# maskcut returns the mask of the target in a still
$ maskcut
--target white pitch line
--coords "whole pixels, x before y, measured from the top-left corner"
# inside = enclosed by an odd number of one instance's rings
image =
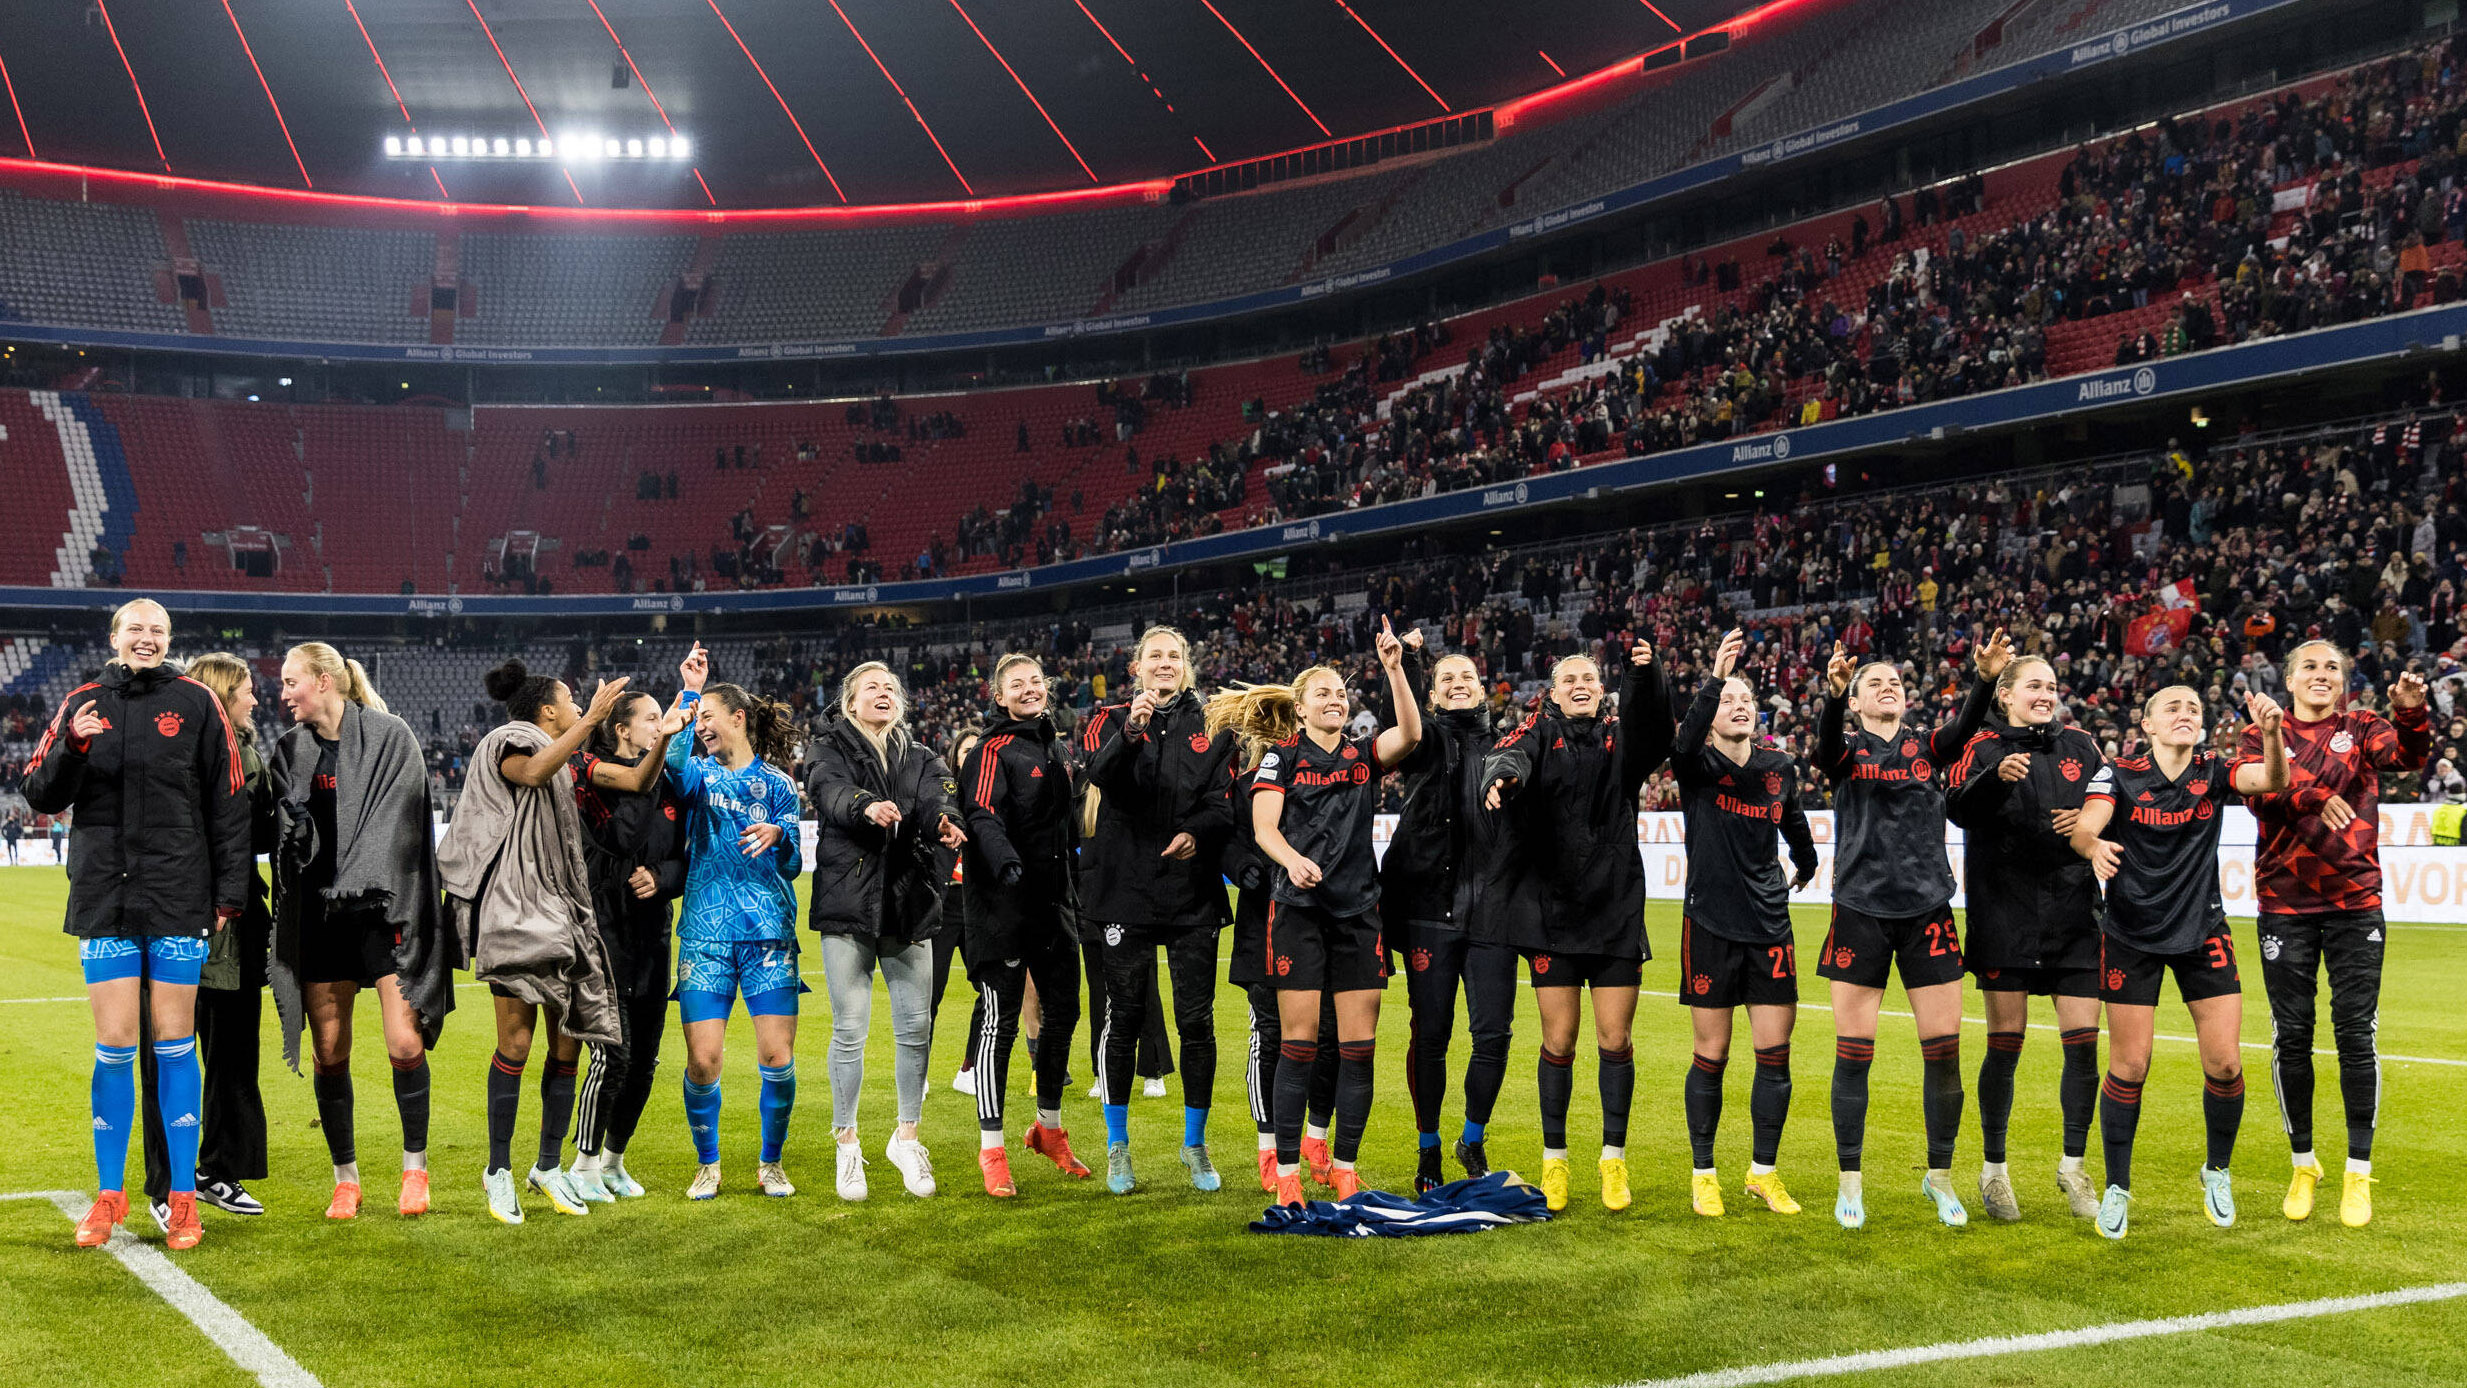
[[[151,1244],[143,1243],[122,1227],[105,1247],[126,1269],[188,1319],[239,1367],[269,1388],[323,1388],[320,1381],[237,1312]],[[75,1222],[82,1219],[90,1200],[86,1194],[63,1191],[0,1193],[0,1200],[46,1200]]]
[[[2377,1058],[2384,1061],[2425,1064],[2467,1068],[2467,1060],[2401,1055],[2377,1051]],[[2198,1037],[2156,1032],[2153,1039],[2188,1044],[2198,1044]],[[2273,1048],[2265,1042],[2241,1042],[2243,1050],[2267,1052]],[[2061,1033],[2062,1027],[2045,1023],[2027,1023],[2028,1029]],[[1881,1008],[1878,1015],[1902,1018],[1913,1017],[1911,1012]],[[1802,1010],[1832,1012],[1830,1006],[1803,1002],[1797,1005]],[[1964,1026],[1985,1027],[1985,1019],[1966,1015],[1962,1019]],[[1676,999],[1679,994],[1641,990],[1642,995]],[[2338,1053],[2333,1049],[2316,1048],[2313,1055],[2334,1058]]]
[[[2385,1292],[2243,1308],[2166,1318],[2111,1323],[2030,1335],[1992,1337],[1697,1373],[1679,1377],[1634,1381],[1619,1388],[1742,1388],[1806,1378],[1901,1369],[1923,1364],[2077,1348],[2121,1341],[2314,1318],[2467,1297],[2467,1282],[2451,1282]]]

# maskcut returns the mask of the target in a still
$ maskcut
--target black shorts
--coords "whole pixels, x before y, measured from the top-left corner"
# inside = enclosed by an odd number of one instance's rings
[[[1680,1002],[1690,1007],[1730,1009],[1738,1006],[1795,1005],[1798,999],[1794,944],[1788,941],[1770,945],[1758,945],[1731,940],[1695,926],[1691,920],[1683,919],[1681,937]]]
[[[1597,988],[1640,988],[1642,960],[1584,953],[1531,952],[1526,955],[1531,985],[1535,988],[1572,988],[1587,985]]]
[[[1897,967],[1905,990],[1960,981],[1963,971],[1959,937],[1949,905],[1930,915],[1904,918],[1877,918],[1837,903],[1819,962],[1818,976],[1862,987],[1884,989]]]
[[[1991,968],[1973,963],[1967,966],[1981,992],[1998,992],[2045,996],[2095,998],[2099,997],[2099,970],[2095,967],[2041,967]]]
[[[1341,917],[1318,908],[1271,902],[1264,928],[1264,971],[1267,985],[1279,990],[1350,992],[1382,989],[1387,970],[1377,912]]]
[[[380,978],[398,973],[395,957],[396,934],[383,919],[357,915],[314,922],[303,930],[300,977],[303,983],[354,983],[362,987],[373,987]]]
[[[2180,995],[2187,1003],[2241,992],[2231,925],[2222,920],[2208,932],[2194,950],[2180,954],[2152,954],[2109,936],[2102,936],[2102,1001],[2113,1005],[2157,1006],[2164,974],[2174,973]]]

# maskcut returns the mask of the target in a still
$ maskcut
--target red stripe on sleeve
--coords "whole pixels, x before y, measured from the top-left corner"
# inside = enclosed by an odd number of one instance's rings
[[[981,764],[975,798],[979,806],[989,811],[994,810],[991,800],[993,784],[997,769],[997,760],[1000,749],[1014,738],[1006,734],[990,739],[980,749]]]

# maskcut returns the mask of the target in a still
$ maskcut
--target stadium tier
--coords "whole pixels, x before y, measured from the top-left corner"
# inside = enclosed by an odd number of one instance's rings
[[[2444,191],[2465,101],[2457,87],[2426,84],[2429,50],[1603,278],[1574,297],[1545,294],[1373,342],[1129,381],[862,401],[673,406],[431,408],[254,403],[40,392],[10,395],[17,417],[50,422],[11,435],[47,482],[77,449],[138,503],[65,559],[34,543],[0,558],[0,583],[72,585],[80,563],[133,584],[346,593],[641,592],[867,582],[1025,567],[1868,413],[2455,301],[2467,200]],[[695,251],[689,238],[610,237],[601,260],[631,250],[645,283]],[[579,282],[509,254],[523,237],[494,237],[481,260],[579,293]],[[607,323],[605,300],[573,311]]]
[[[1000,218],[952,218],[789,232],[733,222],[696,235],[667,227],[578,231],[460,228],[450,221],[277,203],[255,216],[188,214],[176,192],[103,188],[101,202],[76,183],[0,193],[0,322],[288,343],[638,348],[884,338],[1051,323],[1226,301],[1364,269],[1614,193],[1683,168],[1837,121],[2178,8],[2155,0],[1944,0],[1914,9],[1879,0],[1789,6],[1739,31],[1728,48],[1634,78],[1608,105],[1538,104],[1496,139],[1398,158],[1390,167],[1297,179],[1247,194]]]

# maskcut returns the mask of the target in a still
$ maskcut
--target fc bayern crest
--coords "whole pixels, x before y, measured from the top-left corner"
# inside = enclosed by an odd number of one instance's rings
[[[2065,758],[2058,764],[2061,773],[2067,781],[2078,781],[2083,771],[2082,763],[2078,760],[2073,758]]]
[[[1204,734],[1193,734],[1189,739],[1191,748],[1194,753],[1203,754],[1208,750],[1209,740]]]
[[[2185,788],[2189,793],[2197,797],[2206,796],[2209,790],[2209,782],[2205,779],[2188,782]]]
[[[1778,772],[1768,771],[1765,775],[1765,785],[1766,793],[1770,796],[1778,796],[1782,790],[1782,778]]]
[[[1902,756],[1906,758],[1915,758],[1919,752],[1919,746],[1915,740],[1906,739],[1900,749]]]
[[[2355,745],[2352,736],[2346,729],[2342,728],[2332,736],[2328,744],[2331,751],[2336,754],[2344,755],[2352,751]]]

